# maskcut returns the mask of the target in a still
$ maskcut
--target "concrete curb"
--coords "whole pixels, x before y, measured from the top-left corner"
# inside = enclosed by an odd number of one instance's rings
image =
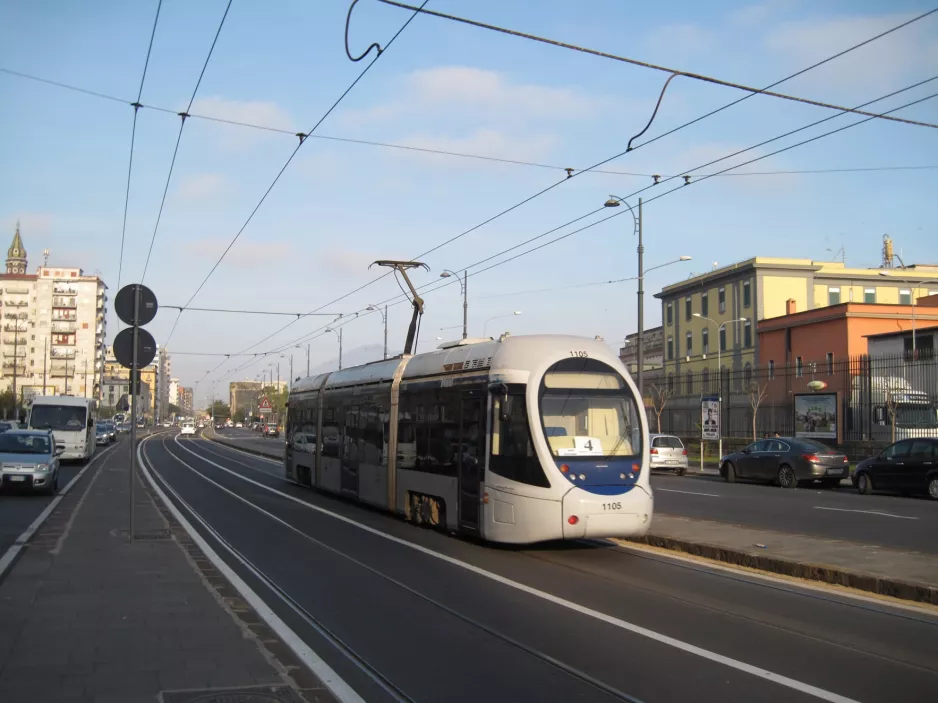
[[[213,436],[209,436],[203,431],[203,438],[223,446],[241,451],[264,458],[280,461],[284,458],[274,454],[262,452],[262,451],[248,447],[238,445],[232,442],[228,442],[212,433]]]
[[[753,554],[742,550],[659,535],[650,534],[645,537],[628,540],[634,542],[698,556],[722,562],[813,581],[838,585],[900,599],[938,605],[938,587],[924,584],[879,577],[873,575],[850,571],[827,565],[803,563],[762,554]]]

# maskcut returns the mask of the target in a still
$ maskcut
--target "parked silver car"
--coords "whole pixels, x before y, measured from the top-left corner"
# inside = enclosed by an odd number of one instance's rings
[[[819,481],[822,487],[832,488],[838,486],[842,479],[849,478],[849,461],[846,455],[813,439],[780,437],[766,439],[753,443],[739,451],[723,457],[721,461],[720,473],[727,482],[733,482],[739,479],[754,479],[772,482],[784,488],[795,488],[799,482]]]
[[[650,466],[651,470],[661,469],[674,471],[678,475],[684,475],[688,469],[688,461],[687,452],[680,438],[672,435],[658,434],[651,434],[649,438],[650,442]]]
[[[3,488],[20,487],[41,491],[52,494],[58,489],[59,465],[59,457],[63,450],[55,448],[55,442],[51,430],[11,430],[0,434],[0,484]]]

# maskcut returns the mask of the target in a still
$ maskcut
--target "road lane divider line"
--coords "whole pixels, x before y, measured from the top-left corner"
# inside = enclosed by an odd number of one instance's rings
[[[158,477],[172,495],[215,540],[229,551],[236,560],[263,583],[267,584],[291,609],[328,641],[332,641],[334,637],[316,621],[278,586],[229,543],[196,512],[156,469],[148,455],[144,455],[142,442],[137,449],[140,466],[149,483],[176,519],[206,556],[264,621],[290,649],[341,703],[365,703],[364,699],[281,619],[267,604],[217,553],[185,517],[156,481],[154,475]],[[389,691],[393,698],[405,701],[409,700]],[[374,674],[366,669],[361,670],[373,679]],[[350,661],[362,666],[350,656]],[[337,646],[338,650],[343,653],[343,646]]]
[[[60,490],[40,514],[16,539],[13,543],[0,558],[0,579],[2,579],[6,572],[15,561],[20,552],[77,482],[97,461],[107,455],[112,448],[117,446],[116,442],[92,458],[72,479],[64,488]]]
[[[199,477],[308,541],[331,553],[356,565],[383,580],[432,605],[454,617],[555,668],[601,691],[628,703],[641,703],[640,700],[605,683],[576,668],[561,661],[454,609],[395,578],[386,574],[358,559],[319,540],[207,476],[174,454],[166,448],[167,453]]]
[[[657,488],[653,488],[654,493],[659,491],[675,493],[684,494],[704,496],[711,497],[722,497],[718,494],[714,494],[698,492],[678,490],[674,489]]]
[[[859,703],[855,700],[841,695],[706,649],[576,603],[433,550],[386,533],[325,508],[302,500],[254,480],[198,455],[185,447],[177,439],[177,443],[185,451],[244,481],[315,511],[379,537],[450,564],[493,581],[594,619],[679,650],[800,692],[831,703]]]
[[[899,519],[914,520],[919,520],[919,517],[906,516],[888,513],[880,511],[870,510],[849,509],[821,506],[814,506],[815,509],[840,512],[857,513],[868,514]]]

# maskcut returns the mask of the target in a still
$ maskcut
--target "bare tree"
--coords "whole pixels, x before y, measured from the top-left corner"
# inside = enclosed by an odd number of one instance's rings
[[[749,388],[749,398],[752,409],[752,424],[753,442],[758,442],[757,429],[757,415],[759,407],[767,395],[768,383],[761,385],[757,382],[752,382]]]
[[[651,384],[651,398],[657,421],[657,432],[661,434],[661,416],[669,399],[673,396],[673,390],[663,386],[659,386],[655,384]]]
[[[894,391],[887,389],[885,393],[885,406],[889,417],[891,428],[891,443],[896,442],[896,419],[898,402]]]

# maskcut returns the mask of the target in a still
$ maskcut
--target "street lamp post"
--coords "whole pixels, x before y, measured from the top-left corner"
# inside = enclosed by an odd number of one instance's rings
[[[341,326],[338,330],[331,328],[326,328],[325,331],[330,332],[337,334],[339,347],[338,370],[342,370],[342,351],[343,345],[342,334],[342,330]]]
[[[374,305],[369,305],[367,310],[379,312],[382,317],[384,328],[384,337],[383,358],[388,359],[388,350],[387,341],[388,337],[387,314],[387,306],[384,307],[383,311],[378,307]]]
[[[461,291],[463,298],[463,331],[462,335],[463,339],[467,339],[467,313],[468,309],[467,294],[467,271],[464,270],[462,278],[460,282]],[[446,278],[454,276],[459,280],[459,274],[450,270],[444,270],[440,275],[441,278]]]
[[[485,321],[483,328],[483,337],[487,336],[487,324],[493,320],[507,317],[518,316],[522,315],[522,311],[519,310],[509,314],[502,315],[498,315],[490,318]]]
[[[644,251],[642,233],[642,198],[638,199],[638,216],[627,201],[611,194],[609,199],[603,204],[607,207],[617,207],[622,203],[628,208],[633,217],[634,228],[633,233],[638,235],[637,255],[638,259],[637,322],[637,349],[638,383],[639,393],[644,397],[643,381],[644,377],[644,343],[643,338],[644,328],[644,286],[643,255]]]
[[[310,373],[310,344],[306,344],[306,349],[307,365],[306,376],[309,377]],[[302,349],[301,345],[296,345],[295,348]]]
[[[722,459],[722,443],[723,425],[722,420],[723,416],[722,395],[722,372],[721,357],[722,347],[720,338],[720,334],[725,325],[740,322],[745,322],[748,318],[742,317],[737,319],[725,321],[719,324],[714,320],[699,313],[693,313],[693,316],[704,320],[716,326],[718,330],[717,340],[718,356],[718,398],[720,418],[718,445],[718,450],[719,458]]]

